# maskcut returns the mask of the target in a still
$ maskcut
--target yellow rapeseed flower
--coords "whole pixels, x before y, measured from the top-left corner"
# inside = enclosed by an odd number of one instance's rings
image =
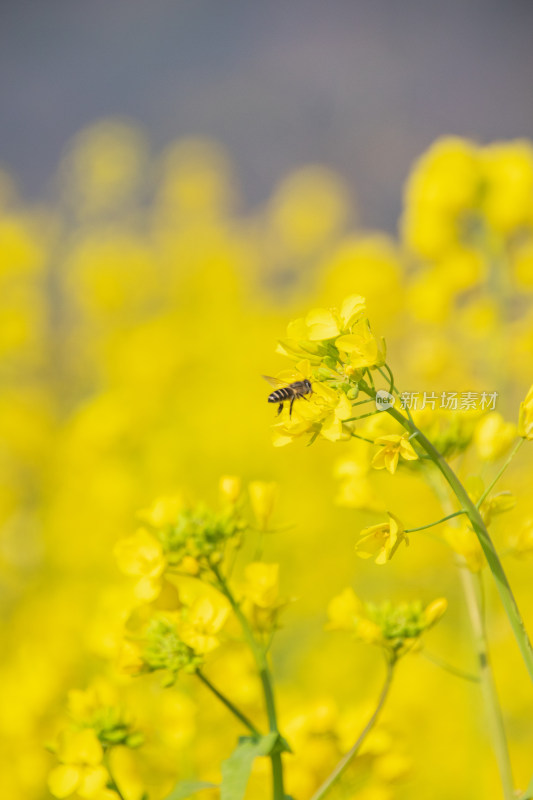
[[[389,521],[370,526],[361,531],[360,538],[356,546],[357,555],[363,558],[369,558],[375,555],[375,563],[382,565],[392,558],[401,543],[404,542],[409,546],[409,541],[404,531],[403,525],[397,517],[389,512],[388,515]]]
[[[379,445],[382,447],[375,455],[372,460],[372,466],[376,469],[382,469],[386,468],[391,474],[394,474],[398,465],[400,457],[407,461],[417,460],[418,456],[410,443],[408,432],[401,435],[397,434],[391,434],[382,436],[375,439],[375,444]]]
[[[155,599],[159,593],[161,588],[160,578],[166,566],[166,562],[160,542],[146,528],[140,528],[132,536],[119,540],[115,546],[114,552],[119,568],[126,574],[139,577],[135,588],[135,593],[138,599],[148,602]]]
[[[520,141],[501,143],[495,143],[481,150],[480,160],[484,186],[481,202],[483,212],[492,228],[501,233],[508,235],[518,228],[531,223],[533,216],[533,150],[529,142]]]
[[[288,410],[283,411],[280,422],[274,425],[274,446],[282,446],[305,434],[314,432],[333,442],[350,438],[352,429],[342,422],[349,419],[352,415],[352,404],[344,392],[336,390],[322,383],[314,383],[313,391],[308,400],[302,400],[294,404],[291,417]]]
[[[245,582],[242,588],[243,600],[243,607],[254,628],[260,631],[268,631],[273,629],[276,624],[278,613],[282,607],[286,605],[286,600],[279,598],[279,563],[252,562],[248,564],[244,572]]]
[[[320,341],[335,338],[345,331],[349,331],[353,325],[364,317],[366,312],[365,298],[359,295],[351,295],[344,300],[340,310],[320,308],[311,310],[304,319],[308,332],[308,338],[312,341]]]
[[[108,779],[107,769],[102,765],[103,755],[103,749],[93,729],[87,728],[79,731],[66,730],[61,734],[57,751],[57,757],[61,763],[51,771],[48,780],[48,786],[52,794],[58,798],[65,798],[75,793],[83,798],[100,798]]]
[[[220,595],[212,595],[198,598],[189,609],[186,621],[179,628],[180,638],[196,653],[201,655],[209,653],[219,645],[218,635],[228,618],[230,609],[227,601]]]
[[[386,353],[385,343],[383,339],[379,340],[371,333],[367,320],[363,320],[354,327],[353,332],[338,337],[336,341],[337,348],[343,353],[347,354],[349,365],[355,369],[362,369],[370,367],[377,367],[381,366],[385,363]]]

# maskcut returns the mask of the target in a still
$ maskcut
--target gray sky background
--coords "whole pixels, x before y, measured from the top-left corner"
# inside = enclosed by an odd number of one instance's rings
[[[413,159],[438,135],[453,133],[487,141],[500,138],[533,137],[533,1],[522,0],[260,0],[0,0],[0,161],[19,177],[27,199],[42,197],[66,142],[82,126],[107,116],[125,115],[144,127],[157,151],[176,136],[206,135],[218,138],[234,158],[248,204],[260,202],[287,170],[309,162],[321,162],[339,170],[356,188],[365,225],[393,229],[400,207],[402,183]]]

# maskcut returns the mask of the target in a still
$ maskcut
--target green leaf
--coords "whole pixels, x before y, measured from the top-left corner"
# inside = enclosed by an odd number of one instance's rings
[[[188,780],[178,782],[173,790],[164,800],[184,800],[190,797],[197,792],[207,789],[219,787],[215,784],[202,781]]]
[[[237,747],[227,760],[222,763],[221,769],[222,773],[221,800],[243,800],[251,771],[253,762],[256,757],[270,755],[278,744],[279,734],[274,732],[258,738],[242,737]]]

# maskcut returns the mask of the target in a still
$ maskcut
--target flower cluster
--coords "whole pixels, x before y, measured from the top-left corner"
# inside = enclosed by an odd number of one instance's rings
[[[384,649],[388,657],[393,661],[417,647],[421,636],[440,619],[447,607],[445,598],[439,598],[424,607],[420,601],[395,605],[389,602],[378,605],[362,602],[351,588],[346,588],[341,594],[332,599],[328,607],[329,629],[350,632],[356,639],[376,645]]]
[[[475,226],[487,226],[504,236],[510,236],[525,227],[531,226],[533,215],[533,151],[529,143],[521,141],[495,144],[485,147],[477,147],[473,142],[452,137],[439,140],[419,161],[412,173],[406,188],[406,208],[403,220],[403,234],[412,251],[425,258],[439,257],[446,248],[450,253],[465,253],[475,260],[475,253],[464,249],[465,243],[475,241]],[[480,265],[471,268],[479,274]],[[467,263],[463,254],[463,266]]]
[[[279,341],[278,352],[296,361],[296,370],[286,370],[277,376],[279,380],[290,383],[307,379],[312,382],[312,394],[290,409],[285,408],[281,415],[281,419],[274,427],[274,445],[282,446],[305,434],[312,433],[313,437],[321,436],[333,442],[350,438],[354,429],[352,407],[359,393],[358,381],[368,370],[380,368],[385,362],[385,344],[383,339],[379,340],[372,333],[366,313],[365,299],[359,295],[353,295],[346,298],[339,309],[320,308],[310,311],[305,317],[289,323],[286,339]]]
[[[175,498],[163,498],[156,501],[152,507],[140,514],[145,524],[131,536],[119,541],[115,548],[115,556],[122,571],[137,578],[135,593],[138,599],[148,602],[155,600],[163,594],[172,595],[172,576],[178,574],[195,576],[209,570],[221,561],[228,546],[240,548],[242,534],[248,525],[244,520],[237,505],[233,504],[220,511],[213,511],[204,506],[188,508]]]
[[[55,798],[66,798],[74,795],[91,800],[117,800],[115,780],[109,769],[109,757],[114,747],[138,748],[143,742],[144,738],[125,717],[118,703],[116,692],[109,684],[98,682],[85,691],[74,690],[69,693],[69,708],[71,724],[60,732],[57,743],[50,747],[59,762],[49,774],[48,787]]]

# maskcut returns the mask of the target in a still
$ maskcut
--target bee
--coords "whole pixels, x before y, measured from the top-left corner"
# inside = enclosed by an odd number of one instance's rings
[[[282,411],[284,406],[284,402],[290,401],[289,410],[289,415],[291,417],[294,401],[299,398],[308,399],[304,396],[312,393],[312,388],[311,383],[308,379],[287,383],[275,378],[264,375],[262,376],[273,386],[278,388],[268,396],[268,403],[278,403],[278,416]]]

